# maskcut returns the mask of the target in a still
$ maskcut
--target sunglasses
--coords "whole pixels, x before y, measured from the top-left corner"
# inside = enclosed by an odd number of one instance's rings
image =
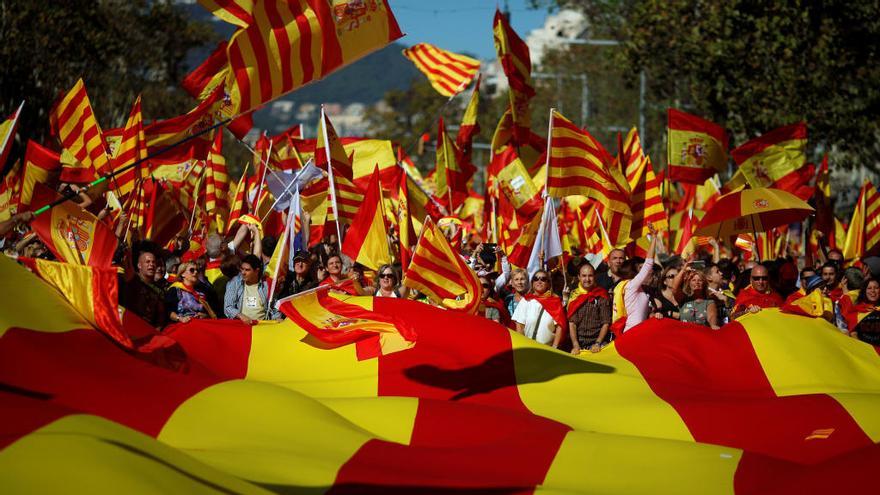
[[[384,273],[379,275],[379,278],[387,278],[391,279],[395,278],[395,275],[392,273]]]
[[[760,281],[766,281],[770,278],[767,276],[753,276],[752,275],[751,280]]]
[[[186,272],[191,273],[197,273],[198,270],[196,268],[192,267],[191,267],[187,269]]]
[[[546,277],[540,276],[539,277],[535,277],[531,280],[534,282],[547,282],[550,280]]]
[[[678,274],[667,274],[666,279],[674,279],[677,275]]]

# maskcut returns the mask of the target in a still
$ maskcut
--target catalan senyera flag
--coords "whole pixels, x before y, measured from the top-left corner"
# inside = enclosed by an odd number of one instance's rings
[[[71,89],[55,104],[50,113],[50,123],[54,132],[58,137],[63,147],[71,153],[77,163],[62,169],[61,180],[65,182],[89,182],[95,179],[96,173],[104,173],[108,171],[110,164],[101,129],[94,114],[82,79],[79,79]]]
[[[277,1],[254,2],[249,14],[252,21],[236,30],[228,43],[227,54],[231,70],[227,86],[232,105],[224,111],[230,116],[241,114],[315,80],[321,79],[336,70],[400,38],[402,34],[387,1],[304,0],[295,2]]]
[[[36,184],[44,184],[48,182],[50,177],[57,176],[61,169],[60,155],[40,145],[33,141],[29,140],[27,146],[20,177],[18,211],[25,211],[30,209]]]
[[[392,260],[388,237],[388,229],[386,223],[378,169],[375,170],[368,187],[359,210],[345,236],[341,251],[354,261],[372,270],[378,271],[379,267],[385,264],[390,264]]]
[[[444,235],[432,220],[427,219],[418,242],[414,250],[411,262],[402,283],[405,286],[419,291],[446,308],[475,315],[481,301],[482,286],[475,272],[470,268],[462,257],[455,253]]]
[[[450,97],[460,92],[467,87],[479,71],[480,61],[473,58],[448,51],[427,43],[419,43],[403,50],[403,55],[413,63],[429,80],[433,88],[439,93],[444,96]]]
[[[12,147],[11,144],[14,140],[15,135],[17,128],[20,114],[25,102],[23,100],[16,111],[2,122],[0,122],[0,170],[4,169],[9,153]]]
[[[71,201],[65,201],[38,216],[31,222],[31,226],[40,239],[58,259],[73,264],[88,265],[96,267],[109,267],[117,244],[117,239],[108,226],[99,220],[92,214]],[[48,204],[57,197],[55,192],[40,184],[35,187],[34,206],[41,206]]]
[[[206,199],[205,208],[213,223],[216,227],[216,231],[221,232],[225,231],[225,222],[228,216],[229,204],[227,198],[229,190],[229,179],[225,159],[222,153],[222,132],[217,131],[214,142],[209,153],[204,176]]]
[[[547,163],[548,167],[547,195],[558,197],[577,195],[590,197],[604,204],[609,210],[629,213],[629,202],[626,190],[621,188],[619,181],[612,176],[610,156],[602,145],[586,131],[579,128],[555,110],[551,114],[550,152]]]
[[[435,171],[434,175],[436,184],[435,195],[439,200],[447,205],[450,211],[454,211],[467,196],[467,179],[473,175],[473,164],[460,163],[460,153],[454,142],[447,133],[443,119],[441,117],[438,122]]]
[[[716,173],[725,170],[727,166],[728,137],[724,128],[712,122],[691,114],[686,113],[676,109],[670,108],[667,113],[668,121],[668,155],[669,179],[690,183],[701,183]]]
[[[149,177],[150,167],[148,163],[140,163],[132,168],[122,171],[120,170],[144,159],[148,156],[146,138],[143,126],[141,107],[141,96],[139,95],[135,101],[124,129],[118,146],[114,150],[112,157],[113,172],[121,171],[111,178],[111,188],[117,192],[119,198],[123,198],[133,191],[136,180]]]
[[[639,239],[648,234],[648,222],[659,230],[668,230],[667,214],[663,205],[660,188],[661,184],[654,172],[653,167],[649,159],[645,157],[641,162],[641,166],[634,172],[633,177],[631,201],[632,221],[630,234],[633,239]]]
[[[54,289],[4,256],[0,258],[0,342],[4,434],[0,443],[0,474],[7,492],[93,492],[109,486],[123,493],[187,493],[205,490],[246,493],[347,490],[354,486],[404,492],[482,490],[560,493],[856,493],[872,491],[880,419],[875,413],[880,401],[880,357],[873,347],[843,335],[825,320],[765,309],[712,331],[669,319],[649,319],[598,352],[574,356],[548,348],[488,320],[403,299],[325,295],[302,296],[280,306],[287,320],[250,326],[234,320],[196,320],[164,330],[169,347],[122,349],[91,327]],[[604,458],[602,475],[584,477],[579,467],[599,450]],[[396,350],[381,335],[402,335],[410,330],[416,337]]]
[[[230,190],[229,196],[231,206],[229,210],[229,215],[226,222],[226,235],[230,234],[237,220],[240,216],[248,213],[248,205],[245,199],[247,183],[247,171],[249,164],[248,162],[242,171],[242,175],[237,184],[234,190]]]
[[[530,125],[529,103],[535,92],[531,75],[531,61],[528,47],[512,28],[506,16],[496,9],[493,25],[494,43],[497,56],[504,73],[508,80],[511,116],[514,136],[519,145],[525,144],[529,141]]]
[[[637,174],[642,169],[642,161],[649,160],[643,149],[641,143],[637,128],[633,127],[628,133],[620,148],[619,152],[618,161],[621,168],[631,189],[635,189],[635,185],[637,181]]]
[[[846,260],[857,259],[872,251],[880,242],[880,194],[872,183],[866,179],[862,187],[846,233],[846,240],[843,251]]]
[[[747,142],[731,151],[731,155],[751,187],[774,187],[777,182],[786,180],[787,176],[794,173],[806,163],[805,148],[807,140],[807,128],[805,123],[801,122],[775,129]]]

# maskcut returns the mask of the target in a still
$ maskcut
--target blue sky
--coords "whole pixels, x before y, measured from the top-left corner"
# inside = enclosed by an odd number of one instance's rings
[[[503,5],[504,1],[490,0],[388,0],[402,30],[406,35],[399,41],[408,46],[423,42],[434,44],[441,48],[455,52],[466,52],[477,55],[481,59],[495,58],[492,31],[492,22],[496,6]],[[509,0],[512,24],[515,31],[524,39],[531,30],[543,25],[546,14],[546,10],[531,10],[526,7],[526,0]]]

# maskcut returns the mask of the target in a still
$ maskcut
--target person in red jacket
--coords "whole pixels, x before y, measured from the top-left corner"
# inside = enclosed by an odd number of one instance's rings
[[[756,313],[765,308],[774,307],[780,307],[783,303],[782,297],[770,287],[769,278],[769,272],[765,266],[758,264],[752,268],[750,276],[750,285],[740,291],[736,299],[734,307],[731,315],[731,319],[736,319],[747,313]]]

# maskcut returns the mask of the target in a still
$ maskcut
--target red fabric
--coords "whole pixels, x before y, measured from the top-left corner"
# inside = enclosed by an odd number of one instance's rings
[[[526,294],[523,297],[527,300],[536,300],[542,305],[544,309],[564,331],[568,328],[567,323],[567,318],[565,308],[563,307],[561,299],[550,291],[549,291],[542,295]]]
[[[319,284],[319,286],[329,286],[334,289],[342,291],[350,295],[358,295],[355,289],[353,281],[349,279],[343,280],[337,284],[333,282],[332,278],[329,276],[322,280]]]
[[[578,296],[573,300],[569,302],[567,310],[568,314],[574,314],[583,304],[588,303],[600,298],[610,300],[610,297],[605,289],[597,286],[592,288],[591,290]]]

